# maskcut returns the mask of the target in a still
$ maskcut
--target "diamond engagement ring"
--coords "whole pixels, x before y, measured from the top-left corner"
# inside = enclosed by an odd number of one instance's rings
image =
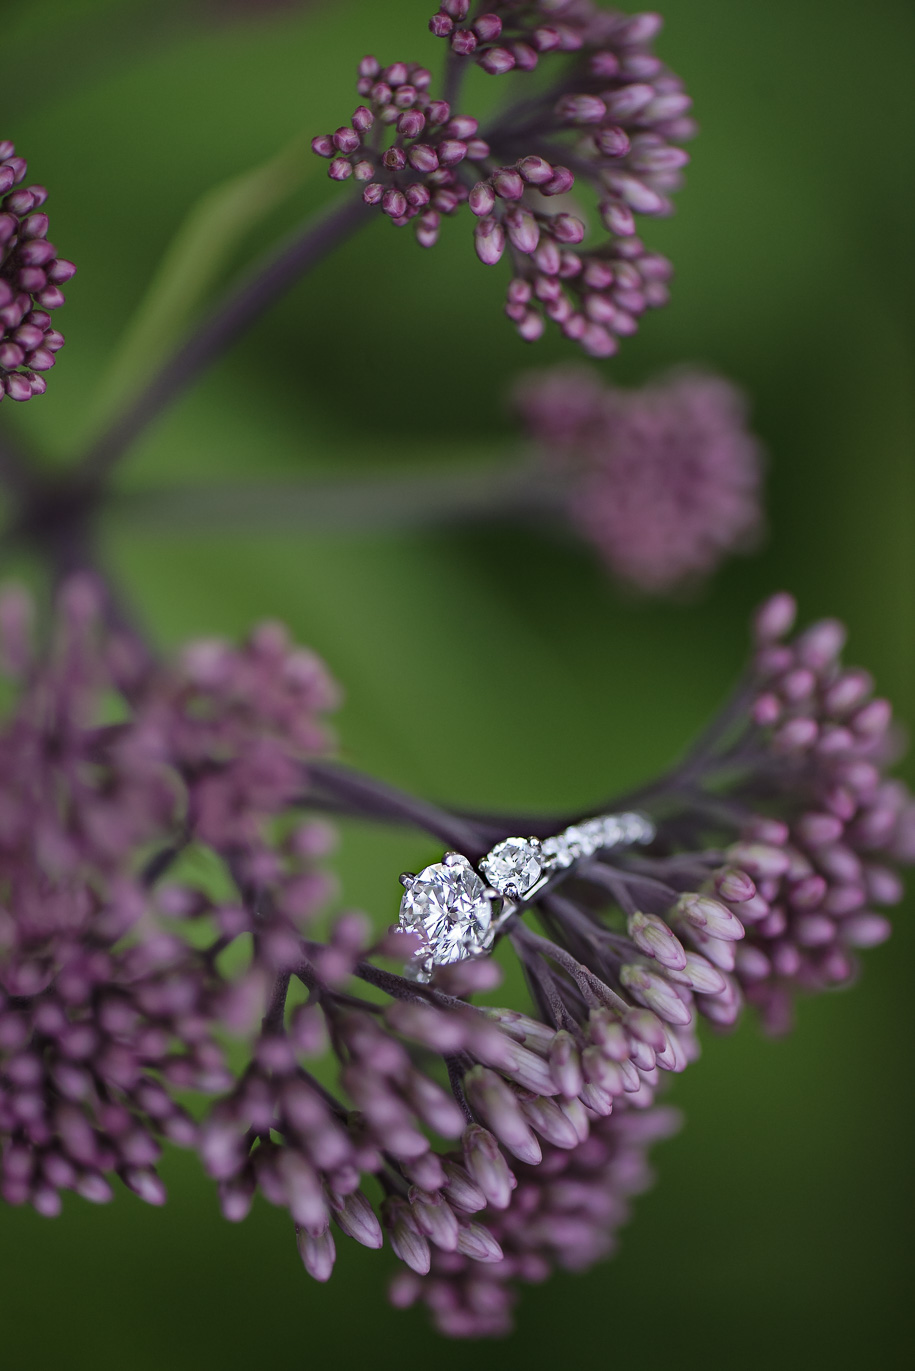
[[[515,914],[524,909],[580,862],[600,851],[650,843],[655,835],[655,825],[643,814],[627,812],[592,818],[567,828],[560,834],[546,839],[510,837],[497,844],[479,863],[477,868],[462,854],[448,851],[441,860],[416,874],[404,873],[400,879],[405,891],[400,905],[399,928],[419,936],[422,943],[406,969],[413,979],[426,984],[436,967],[489,953],[497,936]]]

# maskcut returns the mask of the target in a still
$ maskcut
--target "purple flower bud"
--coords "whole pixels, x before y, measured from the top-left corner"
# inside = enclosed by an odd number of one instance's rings
[[[522,1101],[521,1108],[526,1119],[543,1138],[554,1146],[564,1150],[570,1150],[578,1146],[581,1140],[576,1127],[553,1100],[539,1097],[533,1099]]]
[[[415,230],[418,243],[423,247],[431,247],[437,242],[440,226],[440,215],[435,211],[430,211],[420,216],[416,222]]]
[[[121,1174],[124,1183],[144,1202],[157,1207],[163,1205],[166,1201],[167,1196],[164,1184],[152,1169],[140,1167],[127,1167]]]
[[[613,1096],[599,1086],[587,1081],[580,1093],[580,1098],[585,1107],[590,1109],[592,1113],[602,1118],[609,1117],[613,1109]]]
[[[872,700],[854,713],[849,722],[854,732],[861,737],[871,739],[881,737],[889,728],[892,717],[892,708],[888,700],[878,698]]]
[[[841,652],[847,636],[844,626],[838,620],[824,620],[813,625],[800,635],[796,642],[796,650],[799,660],[817,672],[833,664]]]
[[[704,1016],[719,1027],[726,1028],[732,1027],[739,1017],[743,1002],[739,985],[733,978],[727,977],[725,989],[717,995],[703,995],[697,1002],[697,1007]]]
[[[665,922],[656,916],[637,912],[629,916],[627,928],[629,935],[639,950],[656,959],[661,965],[678,970],[686,966],[687,954],[678,939]]]
[[[426,173],[436,170],[439,164],[438,154],[431,146],[424,144],[415,144],[407,154],[409,163],[415,170]]]
[[[478,220],[475,231],[475,246],[478,258],[486,265],[495,265],[501,258],[505,249],[505,233],[501,225],[494,218],[486,217]]]
[[[419,136],[423,132],[426,123],[425,116],[418,110],[410,109],[400,115],[397,121],[397,130],[404,138],[413,139]],[[416,168],[422,170],[431,170],[438,164],[437,159],[433,166],[428,168]]]
[[[779,755],[789,755],[804,752],[810,749],[816,741],[819,733],[819,726],[813,718],[795,717],[787,721],[775,731],[772,742],[773,750]]]
[[[890,937],[893,928],[886,918],[874,913],[862,913],[843,920],[839,932],[840,939],[849,946],[857,948],[867,948],[879,945]]]
[[[635,225],[632,210],[618,199],[608,199],[601,202],[600,209],[602,221],[607,229],[613,234],[623,237],[630,236],[635,233]]]
[[[306,1270],[312,1278],[322,1283],[328,1281],[332,1274],[336,1256],[335,1244],[330,1231],[326,1230],[318,1236],[314,1236],[304,1229],[296,1229],[296,1240],[299,1253]]]
[[[478,182],[470,192],[468,204],[473,214],[479,217],[489,216],[495,205],[496,198],[495,193],[488,182]]]
[[[526,254],[533,253],[538,245],[540,234],[539,226],[533,214],[518,207],[513,207],[505,213],[504,220],[510,242],[519,251]]]
[[[523,340],[529,342],[535,342],[542,336],[545,326],[542,316],[535,310],[527,310],[516,325],[519,333]]]
[[[492,1134],[477,1125],[472,1125],[464,1132],[463,1143],[466,1168],[472,1180],[484,1194],[489,1205],[500,1210],[508,1207],[514,1183],[514,1178]]]
[[[487,1199],[482,1190],[470,1177],[467,1171],[457,1163],[446,1160],[443,1164],[446,1179],[444,1185],[449,1201],[453,1208],[464,1213],[478,1212],[486,1207]]]
[[[384,213],[393,219],[400,218],[406,213],[407,203],[405,195],[399,190],[392,189],[385,192],[382,197],[382,209]]]
[[[638,1001],[654,1011],[659,1017],[669,1023],[677,1025],[687,1025],[691,1022],[692,1016],[688,1005],[676,992],[675,988],[661,976],[637,964],[624,964],[620,970],[620,982]]]
[[[698,953],[691,952],[687,954],[685,966],[682,972],[685,984],[695,991],[702,994],[720,994],[726,989],[726,981],[720,970]]]
[[[590,95],[564,95],[556,104],[555,109],[557,116],[566,122],[580,124],[598,124],[606,117],[607,107],[601,98]]]
[[[716,894],[723,900],[730,903],[744,903],[752,899],[756,893],[755,884],[747,873],[735,867],[729,867],[718,872],[715,879],[715,886]]]
[[[613,91],[605,92],[603,101],[606,113],[611,119],[618,120],[630,119],[648,106],[655,97],[655,88],[646,83],[632,83]]]
[[[517,42],[512,44],[510,51],[515,61],[515,69],[519,71],[532,71],[538,66],[539,58],[537,50],[529,44],[522,42]]]
[[[331,161],[328,171],[329,178],[339,181],[347,180],[353,174],[353,168],[350,162],[346,159],[341,157]]]
[[[576,244],[583,240],[585,233],[584,225],[581,220],[567,213],[560,213],[552,218],[550,222],[550,231],[555,239],[559,242],[569,244]]]
[[[468,116],[455,116],[446,125],[444,132],[447,137],[467,141],[473,138],[477,133],[479,125],[475,118]]]
[[[478,17],[473,24],[473,30],[481,42],[491,42],[498,38],[502,31],[502,21],[496,14],[485,14]]]
[[[458,1222],[446,1198],[440,1193],[430,1194],[412,1186],[409,1196],[410,1207],[413,1218],[419,1231],[444,1252],[454,1252],[458,1247]]]
[[[408,1205],[402,1200],[396,1197],[386,1201],[383,1210],[383,1217],[390,1234],[391,1245],[398,1258],[419,1275],[425,1275],[429,1272],[431,1264],[431,1255],[427,1239],[419,1230],[415,1219]]]
[[[334,146],[340,153],[349,154],[357,150],[361,142],[359,135],[354,128],[344,126],[337,129],[332,136]]]
[[[499,75],[506,74],[516,66],[516,59],[512,52],[503,47],[492,47],[485,51],[479,59],[479,64],[481,68],[490,74]]]
[[[733,844],[727,851],[727,859],[734,865],[744,870],[755,880],[783,876],[790,866],[790,856],[779,848],[765,842],[744,842]]]
[[[493,1071],[477,1065],[464,1077],[464,1087],[469,1101],[475,1112],[489,1127],[498,1139],[513,1155],[530,1165],[537,1165],[541,1159],[541,1150],[533,1133],[524,1119],[518,1099],[507,1083]]]
[[[454,32],[451,39],[451,48],[458,56],[467,56],[476,50],[478,41],[472,30],[462,29]]]
[[[721,902],[704,896],[687,893],[680,897],[676,909],[678,913],[688,925],[709,937],[730,941],[743,939],[745,931],[741,921]]]
[[[438,155],[439,163],[445,167],[456,165],[462,161],[467,156],[467,143],[457,139],[445,139],[438,146]]]
[[[539,187],[543,195],[551,196],[568,193],[574,185],[575,179],[570,169],[563,166],[555,166],[550,180]]]
[[[474,1261],[484,1263],[497,1263],[503,1261],[503,1253],[502,1249],[487,1227],[474,1222],[459,1227],[456,1251]]]
[[[518,171],[513,168],[505,167],[496,171],[491,178],[491,184],[496,194],[503,199],[514,200],[520,199],[524,193],[524,182]]]
[[[550,1050],[549,1061],[552,1078],[561,1094],[569,1098],[578,1097],[583,1081],[579,1052],[574,1039],[567,1031],[563,1030],[555,1034]]]

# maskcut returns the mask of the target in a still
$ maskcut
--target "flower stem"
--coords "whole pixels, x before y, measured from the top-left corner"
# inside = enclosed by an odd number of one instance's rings
[[[334,533],[387,531],[510,517],[529,517],[550,512],[560,500],[542,472],[525,461],[406,476],[338,482],[309,481],[206,485],[129,493],[116,497],[112,507],[120,518],[142,528],[247,530],[288,528],[303,532]]]
[[[91,488],[98,488],[127,450],[188,386],[300,277],[314,266],[369,219],[371,209],[359,198],[348,198],[330,213],[323,212],[309,221],[230,290],[153,375],[148,385],[97,439],[83,457],[79,470],[80,481]]]

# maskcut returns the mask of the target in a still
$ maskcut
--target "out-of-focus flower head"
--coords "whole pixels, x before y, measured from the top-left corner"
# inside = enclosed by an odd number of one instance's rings
[[[292,651],[273,627],[262,629],[242,650],[207,643],[193,647],[175,669],[153,669],[132,640],[105,627],[96,583],[77,577],[61,592],[51,642],[37,653],[31,643],[29,600],[13,589],[0,597],[0,642],[4,670],[18,685],[18,697],[0,732],[0,1137],[4,1139],[0,1191],[10,1203],[30,1201],[44,1214],[58,1212],[60,1189],[73,1189],[95,1201],[111,1198],[106,1174],[115,1171],[144,1199],[161,1204],[165,1193],[154,1169],[163,1138],[192,1146],[198,1129],[174,1096],[177,1089],[222,1092],[233,1085],[220,1039],[226,1004],[234,991],[217,960],[222,948],[246,933],[256,935],[256,962],[270,965],[327,896],[327,879],[311,868],[321,843],[294,831],[277,843],[268,822],[292,801],[306,757],[327,747],[319,716],[335,698],[323,668],[312,656]],[[208,849],[246,882],[271,880],[271,906],[254,921],[238,903],[192,884],[159,883],[182,853]]]
[[[397,1308],[424,1302],[439,1332],[452,1337],[494,1337],[510,1333],[518,1284],[541,1283],[556,1269],[580,1273],[613,1254],[616,1246],[616,1230],[630,1218],[630,1198],[648,1188],[654,1180],[646,1159],[649,1146],[677,1131],[680,1121],[677,1111],[661,1105],[645,1110],[621,1108],[610,1116],[591,1120],[590,1134],[572,1147],[546,1144],[541,1164],[516,1166],[518,1185],[505,1209],[486,1208],[475,1217],[498,1240],[504,1259],[482,1267],[460,1252],[436,1252],[427,1278],[410,1271],[398,1273],[391,1282],[390,1297]]]
[[[56,352],[65,344],[63,335],[51,326],[50,312],[66,302],[61,288],[76,272],[74,264],[58,257],[55,246],[47,241],[48,218],[41,208],[48,197],[44,186],[23,186],[28,164],[16,154],[12,141],[0,141],[0,397],[23,402],[46,390],[45,372],[54,366]]]
[[[454,112],[449,101],[430,97],[430,72],[402,61],[384,68],[371,56],[359,65],[358,93],[369,103],[357,107],[350,124],[312,141],[315,152],[330,159],[330,177],[364,181],[363,196],[400,226],[414,220],[419,243],[430,247],[437,239],[442,215],[454,214],[465,202],[476,219],[475,244],[480,261],[493,266],[507,251],[514,267],[505,310],[524,340],[537,340],[549,319],[593,357],[615,353],[619,338],[635,332],[642,312],[666,303],[671,266],[664,257],[648,252],[636,234],[635,215],[668,215],[688,155],[677,145],[695,132],[682,84],[650,50],[662,22],[658,14],[627,15],[599,9],[588,0],[542,0],[538,3],[502,3],[472,15],[469,0],[446,0],[430,24],[433,33],[449,40],[451,65],[473,60],[490,75],[529,74],[542,64],[550,69],[550,82],[524,94],[481,131],[477,118]],[[571,193],[578,181],[595,197],[605,240],[584,244],[589,230]]]
[[[760,445],[747,428],[743,394],[723,378],[699,371],[682,371],[633,391],[602,384],[596,374],[583,368],[556,368],[526,376],[517,389],[516,402],[529,434],[545,452],[550,469],[562,479],[570,519],[619,579],[646,593],[664,593],[707,577],[728,554],[753,548],[761,531],[760,487],[762,466]]]

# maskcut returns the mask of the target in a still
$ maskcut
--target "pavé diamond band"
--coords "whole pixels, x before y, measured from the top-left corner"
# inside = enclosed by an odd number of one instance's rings
[[[653,822],[641,813],[627,812],[596,817],[566,828],[561,834],[546,839],[509,837],[495,846],[476,867],[462,854],[448,851],[442,860],[416,874],[404,873],[400,878],[405,890],[399,912],[399,928],[418,935],[422,943],[408,967],[409,974],[422,983],[430,980],[435,967],[486,954],[513,915],[531,903],[578,863],[603,850],[650,843],[656,834]]]

